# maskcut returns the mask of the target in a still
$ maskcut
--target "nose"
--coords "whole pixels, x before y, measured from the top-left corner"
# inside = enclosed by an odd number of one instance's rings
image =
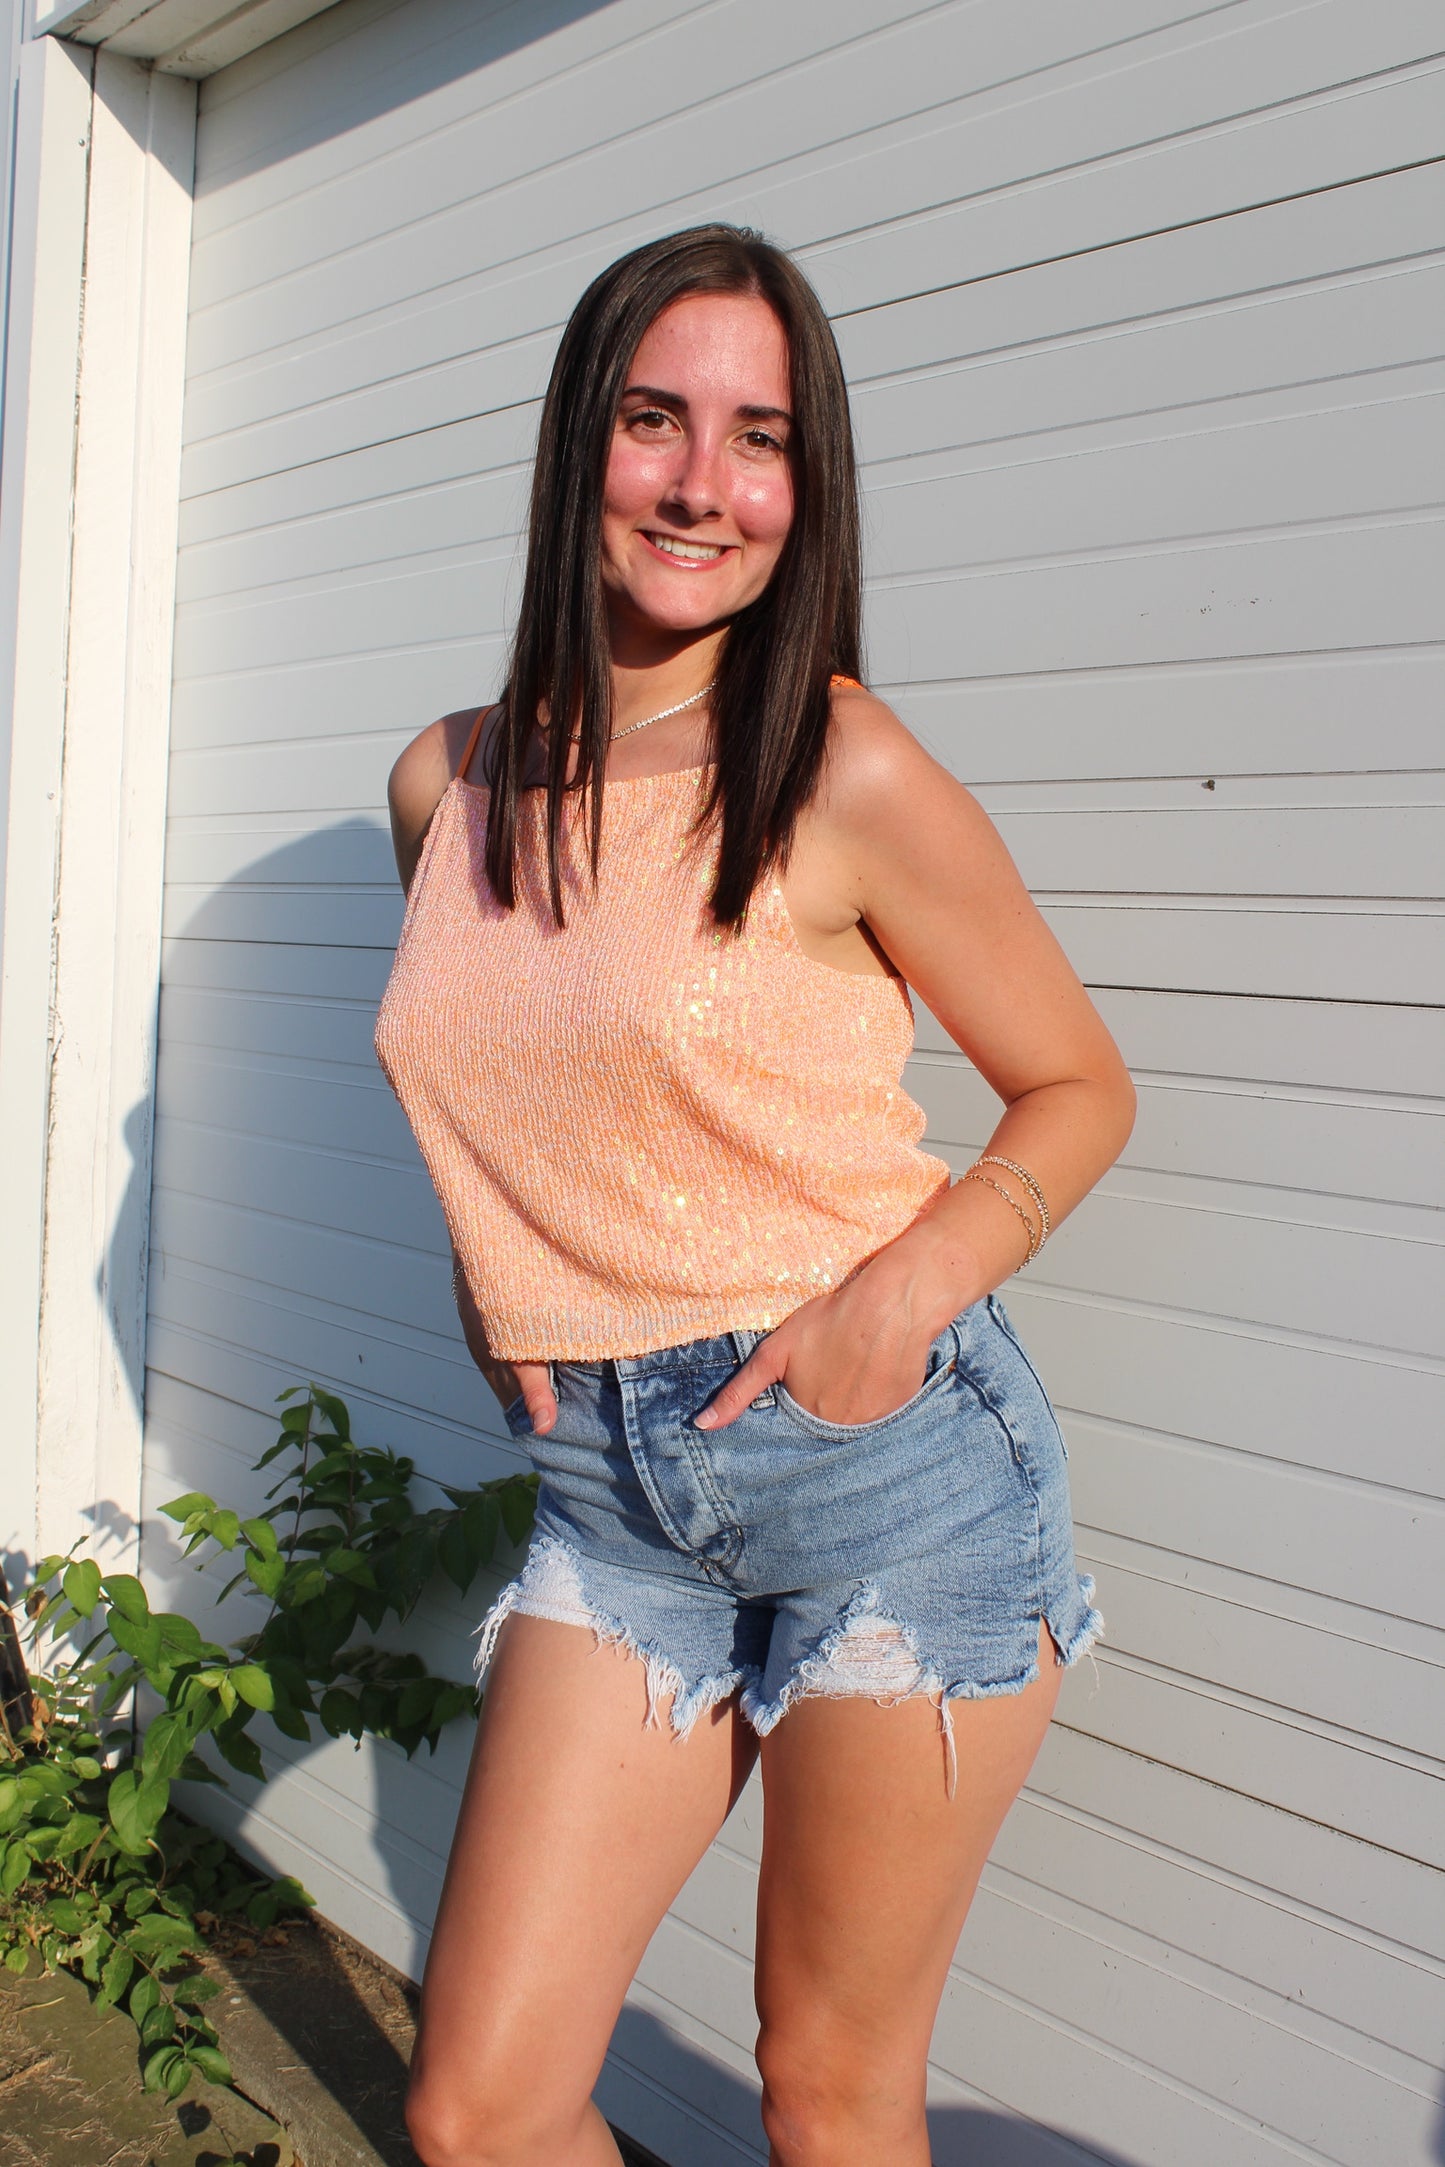
[[[720,469],[720,449],[699,435],[689,434],[683,438],[676,466],[669,482],[667,502],[675,507],[689,520],[696,521],[721,515],[724,501]]]

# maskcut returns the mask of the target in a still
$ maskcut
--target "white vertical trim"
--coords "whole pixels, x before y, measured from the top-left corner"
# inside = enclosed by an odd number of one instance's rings
[[[62,1549],[80,1533],[114,1563],[132,1557],[138,1528],[153,1084],[196,87],[102,52],[96,59],[71,570],[71,614],[62,792],[39,1380],[38,1528],[43,1549]]]
[[[64,719],[71,517],[91,103],[91,56],[48,39],[23,48],[20,71],[0,523],[0,649],[11,738],[6,809],[5,894],[0,981],[0,1224],[0,1434],[6,1510],[0,1541],[32,1554],[35,1540],[38,1345],[45,1176],[53,915]]]

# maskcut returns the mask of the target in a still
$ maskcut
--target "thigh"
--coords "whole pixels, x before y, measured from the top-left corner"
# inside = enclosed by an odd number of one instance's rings
[[[1039,1677],[1016,1694],[950,1701],[957,1766],[956,1790],[948,1796],[945,1744],[936,1703],[920,1696],[890,1705],[854,1698],[799,1697],[763,1744],[764,1841],[759,1893],[757,1992],[764,2032],[826,2062],[839,2052],[865,2063],[880,2055],[901,2073],[900,2055],[910,2062],[919,2085],[945,1976],[989,1850],[1030,1768],[1052,1715],[1062,1676],[1047,1629],[1039,1625]]]
[[[658,1724],[648,1728],[645,1664],[613,1646],[597,1646],[588,1628],[514,1614],[500,1632],[455,1833],[424,1980],[414,2080],[485,2093],[507,2069],[545,2070],[564,2088],[573,2080],[585,2099],[600,2067],[623,1996],[656,1925],[723,1821],[755,1758],[755,1746],[731,1699],[702,1716],[685,1739],[673,1736],[664,1699]]]

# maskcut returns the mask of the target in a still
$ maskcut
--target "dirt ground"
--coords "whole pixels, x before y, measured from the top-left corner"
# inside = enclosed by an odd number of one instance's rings
[[[320,1920],[304,1919],[263,1935],[235,1929],[217,1933],[205,1962],[223,1988],[208,2008],[235,2072],[238,2094],[196,2083],[174,2104],[141,2092],[135,2029],[114,2011],[96,2017],[82,1982],[64,1976],[19,1978],[0,1970],[0,2167],[216,2167],[230,2156],[261,2167],[417,2167],[402,2116],[405,2084],[415,2026],[416,1990],[347,1936]],[[662,2167],[651,2156],[620,2141],[629,2167]]]

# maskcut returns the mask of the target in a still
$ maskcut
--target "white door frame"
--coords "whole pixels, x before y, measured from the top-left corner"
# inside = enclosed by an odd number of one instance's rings
[[[22,48],[0,545],[0,639],[12,708],[0,1009],[0,1137],[4,1137],[4,1241],[0,1245],[0,1429],[10,1510],[0,1536],[15,1563],[83,1540],[111,1567],[134,1558],[138,1536],[151,1135],[196,96],[194,80],[44,35]]]

